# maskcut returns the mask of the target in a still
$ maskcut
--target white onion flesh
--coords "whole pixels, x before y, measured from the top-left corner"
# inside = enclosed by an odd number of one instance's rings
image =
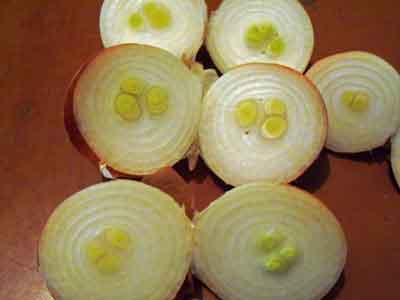
[[[128,44],[106,49],[91,62],[82,74],[77,84],[74,95],[74,115],[79,129],[88,144],[101,160],[116,170],[127,174],[138,175],[151,174],[164,167],[171,166],[184,157],[197,135],[201,107],[202,85],[199,79],[176,57],[162,49],[141,45]],[[169,93],[169,110],[160,117],[152,118],[144,108],[142,118],[135,122],[124,122],[114,110],[113,101],[120,92],[120,82],[130,76],[140,77],[149,84],[165,87]]]
[[[260,64],[250,64],[236,68],[225,74],[213,84],[204,99],[202,118],[199,131],[201,152],[208,166],[222,179],[228,184],[237,185],[256,181],[289,182],[301,175],[305,170],[318,156],[325,142],[327,127],[327,122],[325,108],[319,92],[304,76],[293,70],[278,65]],[[282,138],[275,140],[268,140],[263,137],[259,129],[260,123],[248,131],[241,128],[236,124],[233,111],[239,102],[249,98],[255,98],[261,102],[269,98],[279,98],[286,103],[289,127],[286,133]]]
[[[396,135],[392,138],[391,145],[391,165],[395,179],[400,188],[400,131],[398,131]]]
[[[108,47],[126,43],[133,43],[146,44],[165,49],[179,57],[194,58],[202,45],[207,19],[207,8],[204,0],[157,0],[156,2],[162,4],[169,9],[172,19],[172,24],[166,29],[159,31],[147,27],[146,30],[134,31],[129,25],[129,17],[134,13],[140,10],[142,5],[150,1],[138,0],[105,0],[101,9],[100,22],[100,31],[102,40],[105,47]]]
[[[44,276],[50,290],[58,300],[95,300],[112,299],[116,300],[173,299],[185,277],[191,261],[192,249],[192,226],[184,211],[171,197],[157,189],[138,182],[121,180],[95,185],[71,196],[60,205],[49,218],[41,238],[39,249],[39,269]],[[117,227],[130,234],[133,241],[133,254],[125,260],[126,267],[123,272],[105,276],[98,273],[85,256],[85,245],[105,229]]]
[[[326,147],[336,152],[353,153],[371,150],[384,144],[396,131],[400,124],[400,76],[396,70],[381,58],[369,53],[356,51],[337,54],[318,61],[306,74],[315,84],[319,89],[324,99],[328,113],[329,126],[327,143]],[[368,111],[361,113],[355,113],[348,110],[341,102],[341,95],[349,90],[360,91],[369,95],[370,100]]]
[[[195,225],[194,238],[195,242],[193,272],[223,300],[318,300],[328,293],[339,277],[345,264],[347,249],[344,234],[334,215],[313,196],[290,186],[256,183],[239,187],[228,192],[210,205],[207,209],[195,217]],[[262,267],[266,257],[255,247],[255,239],[270,229],[276,229],[283,233],[287,239],[283,242],[296,245],[300,254],[295,264],[285,273],[270,273]]]
[[[210,17],[210,21],[208,27],[206,40],[207,48],[214,62],[222,73],[238,65],[254,62],[276,63],[288,66],[302,72],[304,71],[310,60],[314,45],[314,37],[313,28],[309,17],[300,3],[296,0],[254,0],[250,1],[236,0],[224,0],[215,13]],[[285,41],[287,47],[282,56],[275,58],[269,57],[255,50],[248,48],[245,43],[244,36],[247,29],[252,25],[264,22],[269,22],[275,25],[281,36]]]

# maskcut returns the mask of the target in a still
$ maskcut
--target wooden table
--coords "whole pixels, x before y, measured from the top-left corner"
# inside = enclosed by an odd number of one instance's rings
[[[63,117],[65,96],[65,90],[74,73],[85,60],[102,48],[99,33],[98,19],[101,1],[64,0],[2,0],[0,10],[0,88],[2,105],[0,111],[0,177],[0,300],[44,300],[51,299],[37,270],[37,243],[44,223],[58,203],[73,193],[102,180],[96,167],[77,151],[71,143],[64,127]],[[347,266],[341,280],[327,299],[342,299],[351,300],[368,299],[391,300],[400,299],[400,197],[391,174],[387,150],[381,149],[368,154],[349,156],[341,156],[326,152],[296,184],[318,195],[336,215],[343,225],[349,242],[349,254]],[[400,70],[400,33],[399,2],[394,0],[367,1],[363,0],[307,1],[306,8],[315,24],[316,46],[312,61],[336,52],[358,49],[369,51],[381,56]],[[221,185],[202,164],[192,176],[186,176],[198,198],[204,203],[212,200],[221,193]],[[208,1],[211,8],[215,8],[219,1]],[[204,298],[214,298],[205,289]]]

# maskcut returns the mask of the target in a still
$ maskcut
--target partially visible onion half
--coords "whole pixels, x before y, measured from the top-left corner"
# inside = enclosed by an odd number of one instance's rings
[[[207,8],[204,0],[105,0],[102,6],[100,18],[100,31],[102,40],[105,47],[108,47],[126,43],[135,43],[146,44],[162,48],[169,51],[179,57],[184,57],[189,59],[193,59],[202,45],[207,21]],[[162,18],[164,10],[168,15],[168,22],[162,23],[157,23],[157,18]],[[152,6],[154,10],[150,16],[146,15],[146,5]],[[152,26],[152,20],[147,17],[154,17],[156,22],[156,27]],[[157,11],[157,7],[161,7],[161,12]]]
[[[140,175],[151,174],[164,167],[171,166],[184,157],[196,138],[200,116],[202,92],[202,84],[199,78],[185,66],[183,62],[165,50],[144,45],[126,44],[103,50],[84,70],[75,87],[73,109],[77,126],[87,143],[100,159],[103,167],[107,165],[120,172],[132,175]],[[120,95],[128,96],[128,100],[135,100],[135,106],[128,102],[119,107],[115,106]],[[151,99],[163,100],[164,106],[157,106],[157,102],[148,108]],[[129,86],[129,81],[133,77],[142,83]],[[126,115],[121,118],[121,109],[126,111]],[[122,85],[128,79],[128,88]],[[138,108],[140,112],[136,115]]]
[[[323,59],[314,64],[306,75],[313,81],[320,91],[324,99],[328,113],[329,126],[327,144],[327,148],[337,152],[348,153],[354,153],[371,150],[384,144],[394,134],[400,125],[400,77],[397,71],[388,63],[378,56],[366,52],[354,51],[337,54]]]
[[[222,299],[229,300],[283,300],[287,299],[306,300],[318,300],[323,298],[337,281],[344,267],[347,251],[346,241],[342,228],[332,213],[317,199],[311,195],[296,188],[285,185],[275,185],[264,183],[253,183],[236,188],[226,193],[195,217],[194,242],[195,240],[193,273]]]
[[[222,73],[238,65],[255,62],[276,63],[288,66],[303,72],[308,64],[314,47],[314,36],[312,24],[309,17],[300,2],[296,0],[254,0],[250,1],[236,0],[224,0],[218,9],[212,14],[208,27],[206,41],[207,48],[214,62]],[[270,51],[271,47],[279,52]]]
[[[191,261],[193,243],[192,238],[192,226],[184,211],[171,197],[157,189],[138,182],[122,180],[116,180],[106,183],[98,184],[85,189],[68,198],[53,212],[43,231],[39,247],[39,269],[54,297],[58,300],[101,300],[105,299],[122,300],[135,300],[152,299],[157,300],[173,299],[184,280]]]
[[[398,131],[396,135],[392,138],[391,143],[391,165],[395,179],[400,188],[400,131]]]
[[[303,173],[318,156],[325,143],[327,128],[327,119],[324,104],[320,94],[313,84],[301,74],[291,69],[282,66],[269,64],[251,64],[238,67],[225,74],[212,85],[204,99],[202,118],[199,131],[201,152],[202,156],[209,167],[225,182],[235,186],[256,181],[289,182],[295,179]],[[280,138],[266,138],[263,134],[262,127],[266,120],[276,118],[268,116],[265,110],[265,105],[276,98],[283,102],[287,111],[283,113],[287,123],[287,128]],[[257,111],[253,124],[243,128],[238,124],[235,118],[235,110],[245,99],[252,99]]]

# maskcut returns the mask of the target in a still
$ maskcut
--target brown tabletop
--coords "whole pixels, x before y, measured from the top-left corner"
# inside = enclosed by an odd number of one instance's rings
[[[72,145],[64,126],[63,118],[66,87],[77,69],[86,59],[102,48],[99,33],[98,21],[101,1],[63,0],[2,0],[0,10],[0,90],[1,94],[0,129],[0,300],[46,300],[51,299],[37,270],[37,244],[41,230],[52,211],[63,199],[85,187],[103,181],[97,168]],[[350,156],[338,155],[325,151],[308,172],[297,181],[297,185],[318,195],[341,221],[349,241],[349,254],[345,272],[331,294],[325,299],[342,299],[351,300],[368,299],[391,300],[400,299],[400,196],[392,177],[388,160],[388,149],[380,149],[370,153]],[[316,37],[316,46],[312,61],[337,52],[348,50],[366,50],[381,56],[400,71],[400,33],[399,2],[394,0],[367,1],[363,0],[304,1],[314,25]],[[187,174],[186,168],[182,162],[177,168],[193,188],[200,206],[221,194],[224,187],[202,163],[192,175]],[[214,299],[210,293],[203,289],[204,299]],[[220,1],[208,1],[212,10]],[[206,60],[203,50],[201,59]]]

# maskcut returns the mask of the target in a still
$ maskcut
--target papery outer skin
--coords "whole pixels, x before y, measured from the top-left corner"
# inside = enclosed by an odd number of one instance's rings
[[[324,58],[314,64],[306,74],[314,83],[320,91],[327,107],[329,124],[328,131],[327,148],[336,152],[345,153],[356,153],[371,150],[385,144],[400,126],[400,77],[397,71],[389,64],[381,58],[370,53],[359,51],[351,51],[337,54]],[[369,107],[366,113],[351,112],[342,105],[341,97],[344,92],[353,90],[366,93],[370,96]]]
[[[117,300],[140,300],[149,298],[162,300],[174,298],[185,278],[191,262],[193,243],[192,226],[184,211],[171,197],[157,189],[139,182],[124,180],[117,180],[106,183],[97,184],[73,195],[63,202],[52,214],[43,230],[39,245],[39,269],[56,300],[102,300],[106,298]],[[101,277],[85,258],[84,245],[108,226],[117,226],[132,235],[134,247],[124,271],[116,275]]]
[[[326,141],[327,119],[325,107],[320,94],[313,84],[301,74],[296,71],[283,66],[268,64],[248,64],[236,68],[225,74],[213,84],[204,99],[202,119],[199,132],[202,157],[210,168],[226,183],[234,186],[257,181],[265,181],[281,183],[286,183],[295,179],[303,173],[318,156]],[[288,111],[287,118],[289,125],[287,132],[282,138],[275,140],[266,140],[262,135],[260,128],[265,116],[259,118],[257,125],[248,131],[239,128],[234,120],[233,108],[244,99],[260,99],[260,106],[269,99],[277,97],[286,102]]]
[[[154,30],[148,27],[146,31],[141,30],[135,31],[130,28],[128,22],[129,16],[140,9],[143,4],[152,1],[138,0],[105,0],[103,3],[100,16],[100,32],[104,47],[111,47],[119,44],[132,43],[137,43],[150,45],[162,48],[172,53],[178,57],[185,57],[193,59],[202,45],[208,16],[206,2],[203,0],[157,0],[157,3],[162,3],[169,9],[172,15],[172,24],[167,29],[161,30]]]
[[[96,155],[107,165],[120,172],[131,175],[142,175],[151,174],[164,167],[171,166],[184,157],[190,146],[196,138],[200,116],[202,91],[202,85],[199,79],[176,57],[164,50],[149,46],[133,44],[126,44],[103,50],[85,69],[76,85],[74,93],[74,115],[77,126],[85,140]],[[140,76],[149,83],[167,88],[170,94],[170,108],[162,117],[152,118],[145,109],[141,118],[138,122],[123,122],[113,110],[113,101],[120,91],[119,85],[121,80],[130,75]]]
[[[206,45],[213,61],[221,72],[224,73],[238,65],[258,62],[282,64],[295,69],[301,72],[305,70],[310,60],[314,46],[314,33],[311,21],[303,7],[297,0],[268,0],[270,1],[258,0],[247,1],[239,0],[224,0],[220,6],[212,15],[209,22],[207,30]],[[244,36],[247,29],[253,24],[269,22],[275,25],[280,35],[286,42],[286,49],[283,55],[276,58],[272,58],[256,50],[247,47],[244,40]]]
[[[194,218],[195,227],[194,236],[195,245],[192,272],[223,300],[318,300],[323,298],[337,281],[344,267],[347,254],[347,244],[342,228],[332,213],[317,199],[305,192],[288,185],[277,185],[259,182],[238,187],[226,193]],[[256,237],[273,227],[284,232],[286,238],[283,244],[294,243],[300,252],[298,259],[287,273],[279,274],[271,274],[262,267],[267,254],[261,252],[256,246]]]
[[[391,142],[391,165],[396,182],[399,187],[400,187],[400,129],[392,139]]]

